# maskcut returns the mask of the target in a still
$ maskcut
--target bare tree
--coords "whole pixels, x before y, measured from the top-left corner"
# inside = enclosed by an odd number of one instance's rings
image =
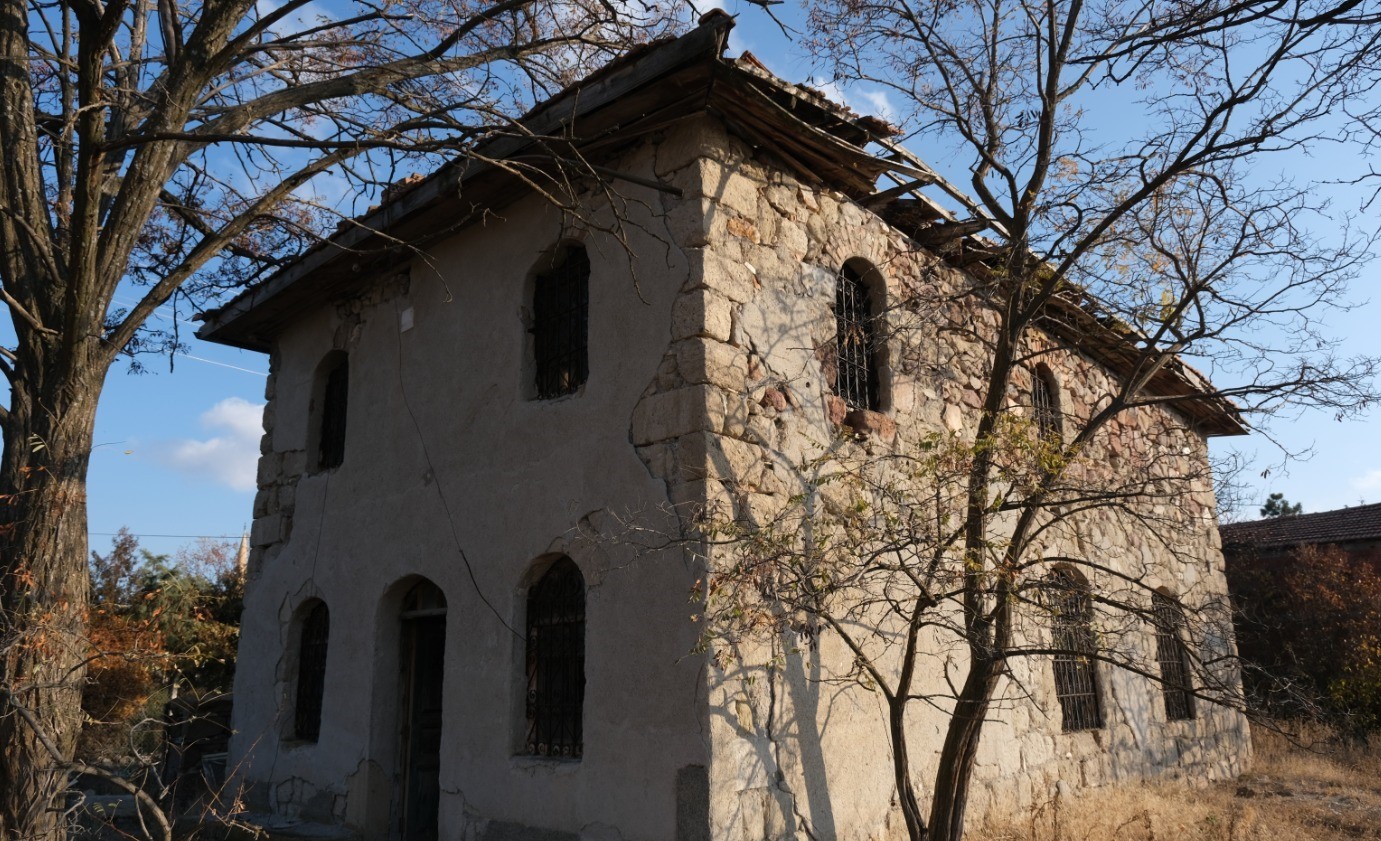
[[[1194,700],[1241,706],[1228,613],[1221,586],[1166,593],[1166,575],[1217,550],[1178,546],[1180,534],[1211,534],[1214,506],[1209,461],[1197,430],[1304,405],[1347,413],[1373,401],[1376,359],[1341,359],[1317,323],[1367,258],[1371,237],[1330,211],[1313,186],[1266,174],[1295,155],[1337,139],[1344,113],[1368,113],[1380,19],[1368,4],[962,0],[919,6],[900,0],[816,0],[811,11],[812,46],[840,80],[882,88],[903,105],[899,118],[970,176],[955,187],[898,148],[887,151],[911,162],[914,180],[878,194],[874,207],[906,228],[905,213],[887,199],[940,188],[956,215],[929,210],[909,233],[965,274],[950,279],[929,269],[924,254],[888,268],[904,285],[886,312],[889,367],[925,372],[940,393],[971,396],[972,427],[910,439],[887,454],[842,438],[816,461],[786,465],[796,486],[784,505],[711,515],[706,643],[731,660],[735,646],[763,628],[834,635],[852,655],[833,679],[861,682],[885,698],[898,797],[911,839],[960,839],[980,740],[993,716],[1026,698],[1013,664],[1038,655],[1075,670],[1097,661],[1140,674]],[[917,790],[908,735],[909,710],[929,703],[946,714],[944,741],[929,791]],[[1057,370],[1090,358],[1116,375],[1070,376],[1078,392],[1057,420],[1034,394],[1042,365]],[[1087,549],[1094,529],[1111,529],[1149,547],[1155,556],[1109,564]],[[1135,102],[1142,116],[1112,125],[1089,114],[1114,98]],[[1181,667],[1167,666],[1176,656],[1143,644],[1149,638],[1186,640]],[[939,673],[947,683],[929,687],[920,676]]]
[[[677,24],[659,2],[607,4],[601,0],[395,0],[318,6],[305,0],[279,2],[146,0],[13,0],[0,15],[0,145],[0,295],[12,326],[13,343],[0,349],[0,368],[10,385],[10,400],[0,410],[4,449],[0,472],[0,612],[0,837],[41,838],[62,834],[51,807],[64,785],[79,723],[87,587],[85,482],[96,409],[107,373],[122,355],[177,347],[178,334],[145,329],[159,307],[190,308],[270,273],[335,222],[331,190],[370,192],[413,167],[428,170],[443,158],[474,158],[486,137],[525,131],[515,116],[599,62]],[[558,199],[539,162],[507,162]]]

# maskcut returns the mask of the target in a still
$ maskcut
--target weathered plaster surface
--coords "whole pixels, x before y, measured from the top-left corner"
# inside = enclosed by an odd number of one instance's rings
[[[517,838],[515,825],[560,830],[572,838],[674,838],[677,832],[678,773],[708,763],[700,720],[703,695],[687,596],[696,576],[691,557],[678,549],[644,553],[587,539],[613,511],[669,533],[667,484],[650,472],[629,440],[629,419],[648,390],[656,391],[657,365],[671,343],[672,305],[690,269],[655,191],[628,189],[627,251],[609,235],[587,231],[540,201],[523,200],[445,242],[359,298],[326,301],[280,333],[273,354],[237,693],[233,761],[261,807],[318,820],[343,820],[370,838],[389,832],[397,774],[399,602],[408,585],[425,575],[448,599],[440,835],[449,838]],[[535,560],[566,552],[580,565],[588,586],[585,755],[578,763],[517,757],[523,726],[523,610]],[[577,394],[548,402],[529,399],[525,314],[528,279],[540,256],[563,240],[583,237],[591,257],[590,378]],[[330,607],[331,627],[321,738],[314,745],[291,741],[296,610],[308,598],[320,598]],[[332,349],[349,352],[350,380],[346,454],[341,467],[321,473],[308,468],[310,402],[316,365]],[[650,172],[658,149],[652,145],[620,166]],[[400,330],[400,314],[411,309],[414,326]]]

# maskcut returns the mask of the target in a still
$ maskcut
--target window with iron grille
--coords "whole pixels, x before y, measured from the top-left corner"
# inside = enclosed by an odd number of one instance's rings
[[[836,344],[836,373],[835,394],[853,408],[875,410],[880,409],[880,389],[875,328],[876,320],[869,288],[862,274],[847,263],[838,274],[835,312],[837,325]]]
[[[1153,617],[1155,626],[1156,654],[1162,681],[1162,693],[1168,720],[1188,720],[1196,718],[1191,688],[1189,653],[1182,637],[1185,622],[1181,608],[1174,599],[1162,593],[1152,593]]]
[[[307,613],[302,623],[299,647],[298,670],[295,702],[294,735],[299,739],[315,742],[319,739],[329,634],[329,612],[325,603],[317,601]]]
[[[343,463],[344,454],[348,400],[348,357],[341,353],[329,366],[325,372],[321,398],[320,421],[318,445],[318,468],[323,470],[337,467]]]
[[[1071,570],[1057,569],[1050,575],[1047,586],[1052,619],[1052,646],[1056,651],[1053,664],[1056,693],[1062,710],[1062,727],[1065,732],[1101,728],[1104,722],[1099,693],[1097,665],[1092,655],[1096,652],[1096,643],[1092,627],[1092,598],[1087,582]]]
[[[1061,424],[1056,390],[1049,372],[1041,368],[1032,373],[1032,399],[1034,420],[1038,434],[1043,439],[1058,441],[1061,437]]]
[[[585,583],[577,565],[569,557],[562,557],[553,564],[531,589],[528,599],[526,632],[527,696],[526,700],[527,728],[524,751],[531,755],[561,758],[580,758],[583,750],[582,733],[584,685]]]
[[[590,265],[587,253],[583,247],[573,246],[562,251],[552,269],[535,277],[532,332],[535,364],[535,382],[538,399],[550,399],[575,392],[588,379],[588,287]]]

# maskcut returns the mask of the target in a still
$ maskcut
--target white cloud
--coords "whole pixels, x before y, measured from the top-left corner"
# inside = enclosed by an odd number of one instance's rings
[[[819,77],[811,77],[806,84],[820,93],[833,102],[843,104],[848,100],[842,87],[836,82]]]
[[[838,83],[821,77],[811,77],[806,84],[836,103],[845,105],[859,114],[876,116],[886,120],[893,120],[897,113],[885,90],[864,91],[851,88],[847,90]]]
[[[896,111],[885,91],[859,91],[857,96],[867,103],[867,108],[860,108],[855,104],[856,109],[887,120],[893,119],[896,115]]]
[[[1374,498],[1377,494],[1381,494],[1381,469],[1373,469],[1351,480],[1350,485],[1359,495]]]
[[[253,491],[256,485],[256,472],[262,426],[263,404],[255,404],[238,397],[231,397],[220,401],[200,416],[200,424],[209,431],[219,433],[205,439],[184,439],[157,443],[150,449],[153,459],[174,469],[223,484],[239,491]]]

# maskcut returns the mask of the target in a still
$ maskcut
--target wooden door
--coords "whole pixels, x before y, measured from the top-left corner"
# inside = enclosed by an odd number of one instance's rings
[[[442,694],[444,666],[445,616],[404,619],[404,666],[403,685],[406,692],[402,709],[404,719],[402,731],[403,761],[401,832],[403,841],[436,841],[439,800],[440,741],[443,715]]]

